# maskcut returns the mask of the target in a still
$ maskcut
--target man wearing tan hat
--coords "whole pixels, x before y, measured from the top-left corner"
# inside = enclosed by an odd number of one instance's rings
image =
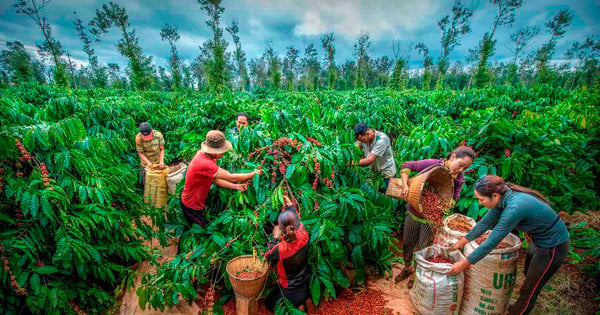
[[[216,160],[223,157],[223,154],[232,148],[232,144],[226,140],[224,134],[220,131],[216,130],[212,130],[207,133],[205,141],[201,143],[201,148],[190,163],[185,176],[185,183],[181,198],[181,208],[187,221],[191,224],[195,224],[204,225],[208,224],[205,214],[205,202],[212,184],[213,183],[220,187],[242,191],[246,191],[250,183],[243,183],[252,178],[255,174],[259,174],[263,173],[259,169],[249,173],[231,173],[217,166]]]
[[[165,141],[161,132],[152,129],[152,127],[146,122],[142,122],[139,127],[140,133],[137,134],[135,139],[136,149],[141,161],[141,169],[140,174],[143,185],[145,182],[145,167],[157,165],[161,168],[165,168],[164,161],[165,152],[164,149]]]

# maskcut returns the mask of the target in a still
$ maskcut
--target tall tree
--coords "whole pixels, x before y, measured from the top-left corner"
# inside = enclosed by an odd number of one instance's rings
[[[540,83],[549,83],[553,80],[551,71],[548,68],[548,63],[554,53],[558,40],[564,36],[566,29],[571,23],[574,14],[568,10],[561,10],[554,16],[552,20],[548,21],[545,25],[548,30],[552,35],[548,42],[542,45],[542,47],[537,51],[535,56],[537,77],[536,81]]]
[[[78,89],[78,86],[76,81],[75,70],[75,66],[71,59],[71,56],[69,52],[66,52],[67,60],[66,67],[67,65],[67,70],[69,73],[71,80],[71,85],[76,89]]]
[[[369,54],[371,45],[370,38],[368,34],[361,34],[358,38],[356,43],[353,46],[353,53],[357,61],[356,62],[357,67],[356,70],[356,75],[355,88],[366,88],[366,81],[365,79],[371,70],[369,66],[370,62]]]
[[[390,79],[390,71],[392,67],[392,63],[388,56],[383,56],[378,58],[373,61],[373,69],[375,69],[374,75],[371,81],[371,86],[388,86]]]
[[[471,29],[470,27],[469,20],[473,13],[471,9],[465,7],[460,0],[453,5],[452,11],[452,15],[446,15],[438,21],[438,26],[442,32],[441,43],[442,52],[438,64],[438,79],[436,85],[436,89],[442,88],[445,74],[449,66],[449,55],[454,48],[460,44],[459,40],[459,36],[469,33]]]
[[[336,71],[336,67],[334,59],[335,49],[335,39],[333,33],[329,33],[321,38],[323,49],[327,52],[328,75],[328,87],[331,91],[335,89],[336,78],[337,74]]]
[[[318,89],[318,75],[320,71],[320,65],[318,61],[318,57],[317,50],[312,43],[306,47],[303,62],[303,66],[305,74],[305,78],[304,82],[306,90],[313,90]]]
[[[346,90],[354,89],[354,85],[356,81],[356,62],[353,60],[348,60],[343,64],[341,66],[341,74],[342,88]]]
[[[422,55],[424,59],[423,64],[422,85],[422,89],[425,90],[429,90],[431,86],[431,81],[432,75],[430,70],[429,69],[433,62],[432,58],[430,57],[428,48],[426,47],[424,43],[420,43],[415,46],[415,49],[417,49],[418,53]]]
[[[220,25],[220,18],[225,9],[221,4],[222,0],[198,0],[201,6],[201,10],[205,12],[209,19],[206,21],[206,25],[213,31],[213,38],[207,43],[212,52],[211,59],[207,60],[208,79],[208,83],[211,90],[217,92],[223,91],[228,85],[228,76],[227,65],[225,57],[225,53],[227,48],[227,43],[223,38],[223,30]]]
[[[268,60],[269,66],[268,70],[269,84],[270,88],[274,90],[279,90],[281,86],[281,79],[280,62],[279,58],[276,53],[272,46],[272,42],[271,44],[270,40],[267,44],[267,50],[265,54]]]
[[[409,56],[412,49],[412,43],[409,47],[406,60],[400,56],[401,48],[400,43],[396,41],[392,41],[392,46],[395,62],[394,68],[391,79],[391,87],[396,90],[403,90],[406,88],[407,76],[407,68]]]
[[[208,62],[208,58],[206,54],[206,50],[206,46],[200,46],[201,53],[195,58],[190,67],[195,81],[196,81],[198,90],[204,90],[206,87],[207,76],[206,73],[206,66]]]
[[[182,63],[180,58],[176,47],[176,43],[180,38],[177,27],[169,24],[165,24],[161,30],[160,34],[162,40],[168,41],[171,51],[171,55],[169,59],[169,65],[171,69],[171,75],[172,85],[174,89],[180,89],[181,85],[182,78],[181,71]]]
[[[6,42],[7,49],[0,52],[0,66],[6,75],[8,80],[14,84],[19,85],[24,83],[37,81],[40,83],[44,82],[39,80],[42,76],[39,69],[36,69],[36,65],[32,60],[30,54],[26,51],[24,45],[18,41],[9,42]],[[36,71],[39,73],[36,75]]]
[[[63,52],[61,43],[52,37],[52,30],[50,25],[48,24],[45,16],[41,15],[44,9],[50,2],[50,0],[44,0],[40,3],[34,0],[27,1],[23,0],[19,0],[14,3],[14,5],[17,14],[23,14],[29,16],[38,26],[41,30],[44,38],[44,44],[38,47],[40,54],[45,55],[51,55],[55,66],[53,77],[57,85],[64,87],[69,87],[70,80],[67,71],[66,67],[62,59]]]
[[[596,40],[592,37],[588,37],[582,42],[577,42],[573,43],[566,53],[566,57],[571,60],[574,59],[576,62],[575,66],[577,70],[572,79],[569,87],[571,88],[575,86],[577,80],[582,81],[581,84],[590,87],[594,86],[595,88],[600,82],[600,66],[599,62],[600,56],[600,40]]]
[[[165,68],[161,66],[159,66],[158,70],[158,74],[157,79],[158,77],[157,83],[158,89],[162,90],[167,91],[174,89],[174,84],[172,76],[168,75]]]
[[[260,57],[254,58],[250,60],[249,65],[250,75],[253,81],[252,85],[256,88],[258,87],[262,88],[266,88],[267,76],[267,68],[265,59],[265,55]]]
[[[75,28],[79,36],[83,43],[83,50],[88,57],[89,66],[91,74],[91,79],[92,85],[96,87],[104,88],[108,85],[108,80],[106,72],[106,69],[99,64],[98,59],[92,46],[93,41],[89,37],[86,29],[81,20],[77,18],[74,23],[75,24]]]
[[[515,18],[515,10],[522,6],[523,0],[491,0],[492,4],[497,7],[497,11],[493,23],[491,31],[484,34],[483,38],[479,44],[479,64],[478,64],[475,76],[475,85],[478,87],[482,87],[491,82],[492,77],[487,67],[488,59],[493,55],[495,50],[496,40],[494,39],[495,31],[497,27],[505,25],[511,26],[514,22]]]
[[[101,36],[108,32],[113,25],[122,32],[122,37],[118,43],[117,47],[120,53],[129,60],[129,66],[131,75],[129,79],[134,89],[146,90],[152,87],[154,83],[152,65],[152,58],[148,56],[144,56],[138,38],[135,33],[135,30],[130,30],[129,18],[124,8],[112,2],[108,4],[104,4],[101,8],[96,10],[95,17],[90,21],[91,32],[96,38],[96,40],[100,40]]]
[[[516,84],[518,81],[518,64],[519,58],[525,50],[531,43],[534,37],[538,35],[540,30],[538,27],[531,27],[527,26],[518,30],[510,35],[510,41],[513,47],[508,47],[509,51],[513,52],[513,58],[511,62],[508,67],[507,84],[512,85]]]
[[[294,90],[294,87],[298,65],[299,56],[299,52],[296,48],[292,46],[288,46],[287,49],[286,55],[283,62],[283,71],[285,78],[285,89],[289,91]]]
[[[193,89],[194,86],[191,67],[185,64],[182,64],[182,71],[183,75],[182,82],[182,86],[187,89]]]
[[[124,81],[121,77],[120,66],[114,63],[110,63],[106,66],[108,66],[108,74],[110,83],[112,87],[118,89],[122,89],[126,88],[126,85]]]
[[[239,85],[241,90],[247,90],[249,83],[249,79],[246,67],[246,57],[245,53],[242,49],[241,43],[240,39],[238,35],[239,31],[239,25],[237,21],[233,20],[231,26],[226,29],[231,35],[235,45],[234,60],[235,58],[239,79]]]

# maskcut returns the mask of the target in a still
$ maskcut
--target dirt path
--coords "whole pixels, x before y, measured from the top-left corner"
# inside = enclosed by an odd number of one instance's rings
[[[393,311],[393,314],[399,314],[404,315],[417,314],[417,313],[410,299],[409,293],[410,291],[407,286],[408,279],[396,284],[395,283],[394,278],[403,269],[403,265],[399,263],[395,263],[392,270],[393,272],[392,278],[387,276],[374,280],[368,281],[369,288],[377,289],[383,292],[384,297],[387,301],[385,306]]]
[[[175,307],[164,312],[157,310],[148,309],[142,310],[139,305],[139,299],[136,293],[137,289],[141,284],[141,281],[144,274],[155,272],[156,268],[147,262],[144,262],[137,265],[134,270],[138,272],[134,281],[134,287],[124,294],[119,312],[122,315],[148,315],[171,314],[200,314],[200,308],[194,303],[190,306],[183,300]],[[161,254],[160,263],[173,259],[177,251],[177,239],[172,240],[167,247],[161,247],[157,239],[153,239],[148,246],[152,249],[161,249]]]
[[[559,272],[552,278],[539,297],[532,315],[545,314],[593,314],[600,309],[600,301],[595,301],[595,281],[583,273],[579,266],[566,263],[561,268]],[[395,262],[392,267],[393,276],[369,279],[367,283],[368,288],[381,291],[386,301],[385,307],[391,310],[393,314],[412,315],[417,313],[410,299],[406,280],[396,284],[393,278],[402,270],[403,265]],[[135,279],[135,287],[124,295],[120,309],[120,314],[141,314],[145,315],[166,314],[201,314],[201,310],[194,302],[190,307],[183,301],[176,307],[165,312],[154,310],[142,310],[139,306],[136,291],[140,284],[143,274],[153,272],[155,268],[146,262],[139,264],[135,269],[140,272]],[[171,259],[176,255],[177,243],[172,241],[168,247],[161,247],[157,240],[153,240],[149,247],[154,248],[160,248],[162,255],[161,259],[163,262]],[[512,304],[516,300],[523,278],[523,262],[525,254],[521,249],[518,267],[518,281],[513,292]],[[227,314],[227,309],[235,308],[233,301],[228,301],[229,308],[225,308]],[[261,314],[272,314],[262,307]],[[584,221],[577,217],[572,220],[564,220],[568,222],[573,221]]]

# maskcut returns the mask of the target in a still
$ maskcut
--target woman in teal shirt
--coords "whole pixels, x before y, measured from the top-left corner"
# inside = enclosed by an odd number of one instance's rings
[[[493,226],[492,231],[487,239],[472,253],[465,259],[454,264],[448,273],[457,274],[463,271],[472,264],[476,263],[488,254],[515,228],[531,236],[524,264],[525,278],[518,300],[510,307],[509,314],[527,314],[534,308],[537,297],[547,281],[554,275],[564,261],[568,253],[570,245],[570,236],[564,223],[557,214],[549,205],[549,201],[539,192],[514,184],[505,182],[501,177],[494,175],[486,175],[475,184],[474,194],[478,198],[479,204],[491,210],[483,217],[470,232],[451,248],[453,250],[460,249],[469,242],[474,240]]]

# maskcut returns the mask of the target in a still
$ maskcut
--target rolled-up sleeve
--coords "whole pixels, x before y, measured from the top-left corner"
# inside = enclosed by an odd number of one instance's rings
[[[431,166],[432,165],[439,163],[439,160],[435,159],[424,159],[426,160],[411,161],[407,161],[402,164],[401,169],[403,171],[406,169],[411,171],[414,172],[420,172],[425,169]]]
[[[460,196],[461,192],[465,182],[463,174],[460,174],[456,179],[454,182],[455,185],[454,186],[453,198],[456,202]]]

